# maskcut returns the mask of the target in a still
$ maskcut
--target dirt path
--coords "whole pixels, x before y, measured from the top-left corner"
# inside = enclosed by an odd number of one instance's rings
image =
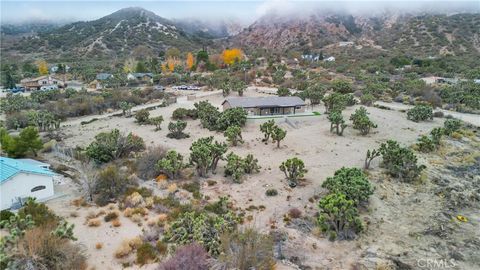
[[[449,116],[448,115],[461,120],[467,123],[471,124],[475,126],[480,127],[480,115],[474,114],[464,113],[446,110],[440,109],[436,109],[435,111],[443,112],[445,116]],[[413,105],[408,105],[400,103],[389,103],[381,101],[376,101],[375,104],[387,107],[388,108],[395,110],[406,110],[410,109],[414,107]]]

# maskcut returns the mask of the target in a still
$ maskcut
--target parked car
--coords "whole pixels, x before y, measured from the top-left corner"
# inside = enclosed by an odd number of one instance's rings
[[[58,86],[54,85],[49,85],[47,86],[41,86],[40,89],[41,91],[45,91],[54,90],[58,89]]]
[[[8,90],[12,93],[21,93],[19,92],[23,93],[25,92],[25,88],[23,87],[16,87]]]

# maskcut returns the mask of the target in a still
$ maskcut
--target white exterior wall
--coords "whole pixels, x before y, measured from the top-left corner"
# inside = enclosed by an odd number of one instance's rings
[[[2,182],[0,186],[0,201],[1,199],[0,211],[11,207],[12,203],[18,201],[18,198],[33,197],[38,199],[36,200],[40,200],[54,195],[53,180],[53,176],[44,175],[38,174],[33,174],[25,173],[21,172],[12,177],[12,178]],[[39,190],[40,191],[31,192],[31,189],[38,186],[45,186],[45,189]]]

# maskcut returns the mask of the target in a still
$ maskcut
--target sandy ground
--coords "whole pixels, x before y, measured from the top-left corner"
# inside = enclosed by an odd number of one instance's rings
[[[287,135],[280,148],[270,142],[267,146],[261,142],[262,135],[259,130],[259,125],[265,120],[249,120],[242,133],[245,143],[236,147],[230,147],[228,152],[232,151],[241,155],[252,153],[258,160],[262,167],[261,172],[244,178],[243,184],[235,184],[223,176],[224,161],[220,161],[218,173],[208,178],[219,183],[210,187],[203,185],[202,192],[213,198],[224,195],[229,195],[236,206],[243,208],[253,205],[266,207],[264,211],[256,210],[252,212],[253,220],[246,226],[254,226],[266,232],[274,222],[278,228],[284,228],[283,216],[291,207],[296,207],[308,213],[315,213],[317,202],[311,204],[307,199],[324,191],[320,187],[321,183],[336,170],[344,166],[363,167],[366,150],[375,148],[388,139],[394,139],[405,145],[414,143],[420,134],[426,134],[433,128],[443,125],[443,119],[436,118],[429,122],[415,123],[406,119],[406,113],[369,107],[370,117],[379,127],[367,136],[361,136],[349,126],[341,137],[329,132],[330,124],[325,114],[314,117],[294,118],[298,128],[293,128],[281,119],[275,119],[287,131]],[[132,132],[142,137],[148,146],[160,145],[177,150],[187,158],[191,142],[201,137],[214,136],[217,140],[224,141],[223,134],[209,131],[201,128],[199,120],[189,120],[186,130],[190,135],[189,139],[178,140],[167,138],[167,126],[173,110],[179,107],[192,108],[195,101],[206,100],[219,107],[224,98],[219,94],[191,100],[179,99],[179,103],[150,111],[151,118],[162,114],[165,120],[160,131],[154,131],[154,126],[140,126],[134,122],[134,118],[114,117],[107,117],[83,126],[76,120],[66,123],[62,128],[68,137],[64,144],[72,147],[88,145],[96,134],[116,128],[125,133]],[[123,239],[133,237],[141,233],[141,228],[122,217],[121,228],[113,228],[103,222],[99,228],[91,228],[83,225],[85,215],[94,209],[76,209],[67,202],[73,196],[68,196],[48,203],[54,210],[76,225],[75,232],[80,242],[86,246],[89,256],[89,263],[97,269],[118,269],[121,262],[113,258],[113,252]],[[361,251],[358,247],[361,242],[344,241],[333,243],[324,238],[302,233],[292,228],[285,228],[289,235],[289,240],[284,252],[301,259],[305,265],[315,266],[319,269],[345,269],[360,259]],[[305,163],[308,170],[305,184],[294,189],[288,188],[283,174],[278,168],[281,162],[295,156],[300,157]],[[396,226],[396,214],[382,214],[392,230],[403,228]],[[269,187],[279,190],[279,195],[275,197],[266,197],[265,192]],[[349,116],[358,106],[346,108],[343,114],[348,123]],[[251,96],[262,95],[249,88],[244,95]],[[96,250],[94,246],[98,241],[104,243],[104,249]],[[80,216],[75,218],[69,217],[72,211],[77,211]],[[279,269],[294,269],[289,266],[279,263]],[[368,211],[374,211],[377,203],[373,201]],[[323,113],[324,107],[318,106],[312,109]],[[73,186],[63,190],[76,190]],[[371,166],[378,166],[375,160]]]

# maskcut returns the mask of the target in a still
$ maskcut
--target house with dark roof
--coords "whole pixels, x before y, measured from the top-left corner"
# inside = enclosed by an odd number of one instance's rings
[[[295,96],[280,97],[276,96],[272,96],[270,97],[245,97],[227,98],[222,104],[224,110],[229,108],[233,108],[240,107],[245,109],[249,115],[287,115],[292,114],[301,113],[305,112],[306,103],[300,98]]]
[[[127,74],[127,79],[130,80],[136,80],[142,82],[153,82],[153,73],[131,73]]]
[[[20,207],[28,197],[36,198],[38,200],[45,199],[54,195],[53,178],[56,174],[50,170],[48,164],[28,159],[15,159],[3,157],[0,157],[0,210]]]

